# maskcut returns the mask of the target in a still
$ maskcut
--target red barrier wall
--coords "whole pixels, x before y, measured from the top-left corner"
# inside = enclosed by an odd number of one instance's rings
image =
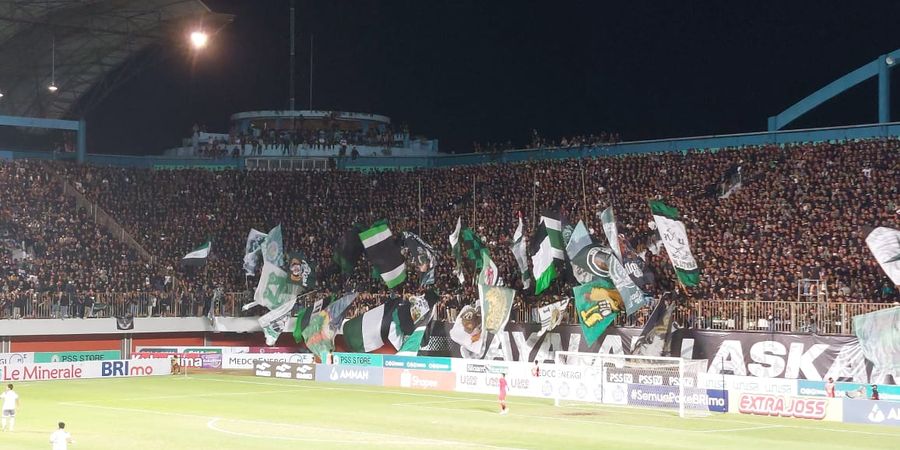
[[[71,351],[110,350],[121,350],[121,338],[113,338],[106,336],[75,335],[73,336],[38,336],[16,337],[11,340],[10,347],[12,352],[48,352]]]

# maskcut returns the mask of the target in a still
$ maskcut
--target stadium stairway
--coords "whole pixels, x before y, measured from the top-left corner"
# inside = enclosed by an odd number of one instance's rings
[[[74,199],[77,207],[85,209],[93,216],[96,223],[102,226],[115,238],[139,254],[144,261],[152,262],[153,258],[149,252],[109,214],[96,203],[91,201],[70,183],[69,180],[55,171],[51,171],[53,177],[62,184],[64,194]]]

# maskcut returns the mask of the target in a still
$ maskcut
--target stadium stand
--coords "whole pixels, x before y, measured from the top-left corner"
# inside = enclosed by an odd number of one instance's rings
[[[507,246],[520,211],[528,231],[543,208],[558,207],[573,223],[582,218],[597,234],[601,228],[596,212],[612,204],[625,234],[641,252],[652,234],[646,200],[660,195],[682,210],[694,250],[704,272],[703,283],[692,295],[697,301],[826,299],[833,302],[893,302],[900,298],[867,252],[859,232],[871,224],[897,225],[900,200],[896,179],[900,164],[896,140],[864,140],[848,142],[740,148],[646,155],[366,173],[351,171],[230,171],[129,169],[43,162],[5,163],[2,177],[8,196],[19,200],[5,206],[3,222],[9,236],[38,244],[33,258],[19,270],[7,260],[3,291],[8,299],[23,291],[58,292],[68,279],[82,279],[75,289],[78,295],[128,291],[136,293],[137,311],[200,315],[206,292],[219,285],[231,292],[244,291],[256,282],[245,277],[240,265],[246,233],[251,228],[265,230],[282,223],[286,249],[302,250],[317,264],[326,288],[339,289],[335,270],[329,270],[333,244],[353,222],[370,223],[386,217],[395,231],[413,230],[438,249],[442,257],[436,283],[446,299],[441,311],[451,312],[460,300],[476,297],[472,286],[459,287],[452,277],[447,238],[458,216],[484,238],[505,280],[518,283],[517,269]],[[65,205],[49,173],[58,172],[112,215],[153,257],[153,263],[141,262],[88,222],[83,213],[63,221]],[[180,269],[180,256],[210,236],[215,243],[214,257],[204,270]],[[656,293],[673,289],[671,268],[664,254],[644,253],[656,275]],[[744,183],[727,198],[719,198],[718,180],[739,165]],[[350,283],[372,294],[372,305],[384,287],[360,269]],[[568,294],[557,286],[540,299],[520,294],[518,311]],[[69,245],[41,245],[63,234]],[[29,277],[39,279],[39,288],[21,282]],[[65,228],[49,235],[59,222]],[[803,279],[819,280],[804,286]],[[85,282],[83,271],[93,274]]]

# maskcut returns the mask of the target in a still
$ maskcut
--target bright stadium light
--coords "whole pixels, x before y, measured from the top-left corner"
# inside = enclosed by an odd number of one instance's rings
[[[192,45],[195,49],[199,49],[204,48],[207,44],[208,40],[208,36],[205,32],[201,31],[195,31],[190,34],[190,40]]]

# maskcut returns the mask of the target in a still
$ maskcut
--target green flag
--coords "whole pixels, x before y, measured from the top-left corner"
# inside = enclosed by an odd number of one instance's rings
[[[308,326],[311,316],[316,314],[321,311],[322,307],[327,304],[324,298],[319,298],[314,302],[312,306],[304,306],[298,309],[293,332],[293,336],[296,343],[299,343],[303,341],[302,331]],[[334,295],[331,295],[330,300],[334,300]]]
[[[309,261],[303,252],[295,252],[288,255],[288,268],[290,272],[290,281],[295,284],[299,285],[305,290],[309,290],[316,286],[316,278],[315,265]]]
[[[574,293],[576,310],[580,324],[588,346],[593,345],[604,332],[608,326],[614,322],[618,314],[623,311],[622,299],[611,280],[607,278],[600,278],[590,283],[573,288]]]

